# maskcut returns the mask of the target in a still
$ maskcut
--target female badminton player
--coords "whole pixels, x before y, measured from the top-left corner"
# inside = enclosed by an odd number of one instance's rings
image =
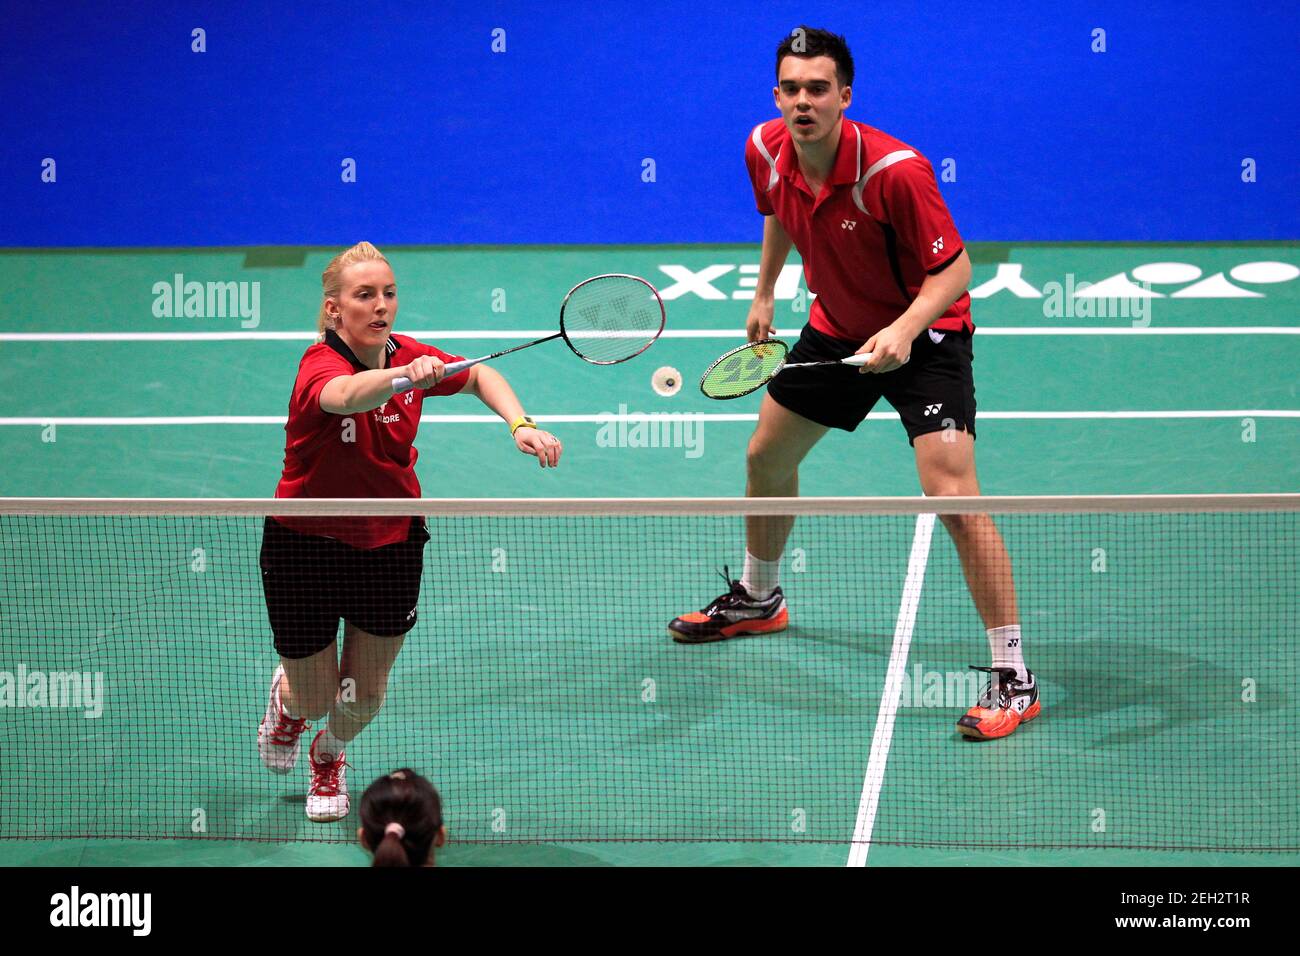
[[[342,819],[350,812],[345,773],[345,748],[378,714],[386,695],[389,674],[407,633],[415,626],[425,543],[429,540],[423,517],[284,517],[266,518],[260,557],[265,602],[280,662],[271,679],[269,698],[258,733],[259,758],[276,774],[291,773],[299,757],[302,735],[312,721],[324,721],[309,747],[310,782],[306,804],[307,817],[320,823]],[[419,498],[414,442],[425,398],[471,393],[502,418],[516,447],[548,468],[559,464],[561,441],[532,423],[503,375],[481,364],[447,377],[444,365],[460,358],[393,332],[398,310],[396,279],[388,261],[374,246],[363,241],[335,257],[322,274],[323,298],[318,323],[319,340],[303,354],[290,398],[285,458],[276,498]],[[392,381],[402,376],[416,387],[395,396]],[[344,622],[341,649],[337,638],[340,619]]]

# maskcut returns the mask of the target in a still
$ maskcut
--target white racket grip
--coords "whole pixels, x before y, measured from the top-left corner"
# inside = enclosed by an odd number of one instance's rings
[[[444,379],[458,373],[479,363],[483,359],[467,359],[445,364],[445,370]],[[392,386],[394,394],[401,394],[415,387],[408,377],[400,376],[393,379]]]
[[[842,364],[858,367],[864,366],[873,358],[873,353],[858,353],[840,360]],[[910,360],[910,356],[904,360],[903,364],[907,364]]]

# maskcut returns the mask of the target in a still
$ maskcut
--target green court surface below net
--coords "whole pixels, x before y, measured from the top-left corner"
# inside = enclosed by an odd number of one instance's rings
[[[785,587],[793,622],[786,633],[697,647],[672,643],[666,620],[723,589],[714,571],[744,548],[739,516],[719,513],[568,515],[554,502],[527,503],[538,514],[448,516],[432,503],[419,622],[397,660],[384,709],[348,751],[353,792],[396,766],[414,766],[438,783],[454,840],[443,862],[569,864],[708,862],[842,864],[855,840],[869,847],[873,864],[986,861],[1108,863],[1175,859],[1246,864],[1300,859],[1300,750],[1291,731],[1297,708],[1297,518],[1288,510],[1151,513],[1001,513],[996,520],[1014,557],[1030,666],[1039,674],[1044,715],[1000,742],[970,743],[953,726],[978,694],[988,648],[951,543],[939,528],[918,552],[923,515],[870,513],[800,516],[791,539]],[[255,738],[274,661],[257,575],[261,522],[256,517],[3,516],[5,656],[10,694],[0,727],[0,854],[10,862],[55,863],[77,852],[48,842],[69,837],[84,864],[133,858],[118,836],[182,842],[144,845],[139,862],[365,862],[351,846],[311,853],[277,849],[287,841],[351,841],[357,819],[317,825],[304,818],[305,775],[271,776],[259,764]],[[95,691],[68,701],[67,674],[93,675]],[[877,811],[865,832],[860,808],[873,792]],[[33,697],[34,674],[46,675],[48,697]],[[65,674],[63,706],[54,706],[53,681]],[[916,620],[904,628],[909,592]]]

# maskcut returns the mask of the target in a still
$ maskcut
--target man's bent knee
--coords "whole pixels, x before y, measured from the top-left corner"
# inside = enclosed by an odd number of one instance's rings
[[[762,441],[756,437],[751,439],[747,451],[747,474],[750,480],[765,484],[784,482],[790,478],[797,472],[798,462],[786,452],[770,442]]]
[[[946,514],[939,517],[950,535],[956,539],[966,539],[974,536],[980,532],[987,520],[987,515],[981,514]]]

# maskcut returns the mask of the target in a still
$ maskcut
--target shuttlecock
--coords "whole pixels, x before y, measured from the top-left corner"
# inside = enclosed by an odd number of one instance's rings
[[[652,375],[652,388],[659,396],[670,397],[676,394],[680,390],[682,378],[680,373],[673,367],[661,367]]]

